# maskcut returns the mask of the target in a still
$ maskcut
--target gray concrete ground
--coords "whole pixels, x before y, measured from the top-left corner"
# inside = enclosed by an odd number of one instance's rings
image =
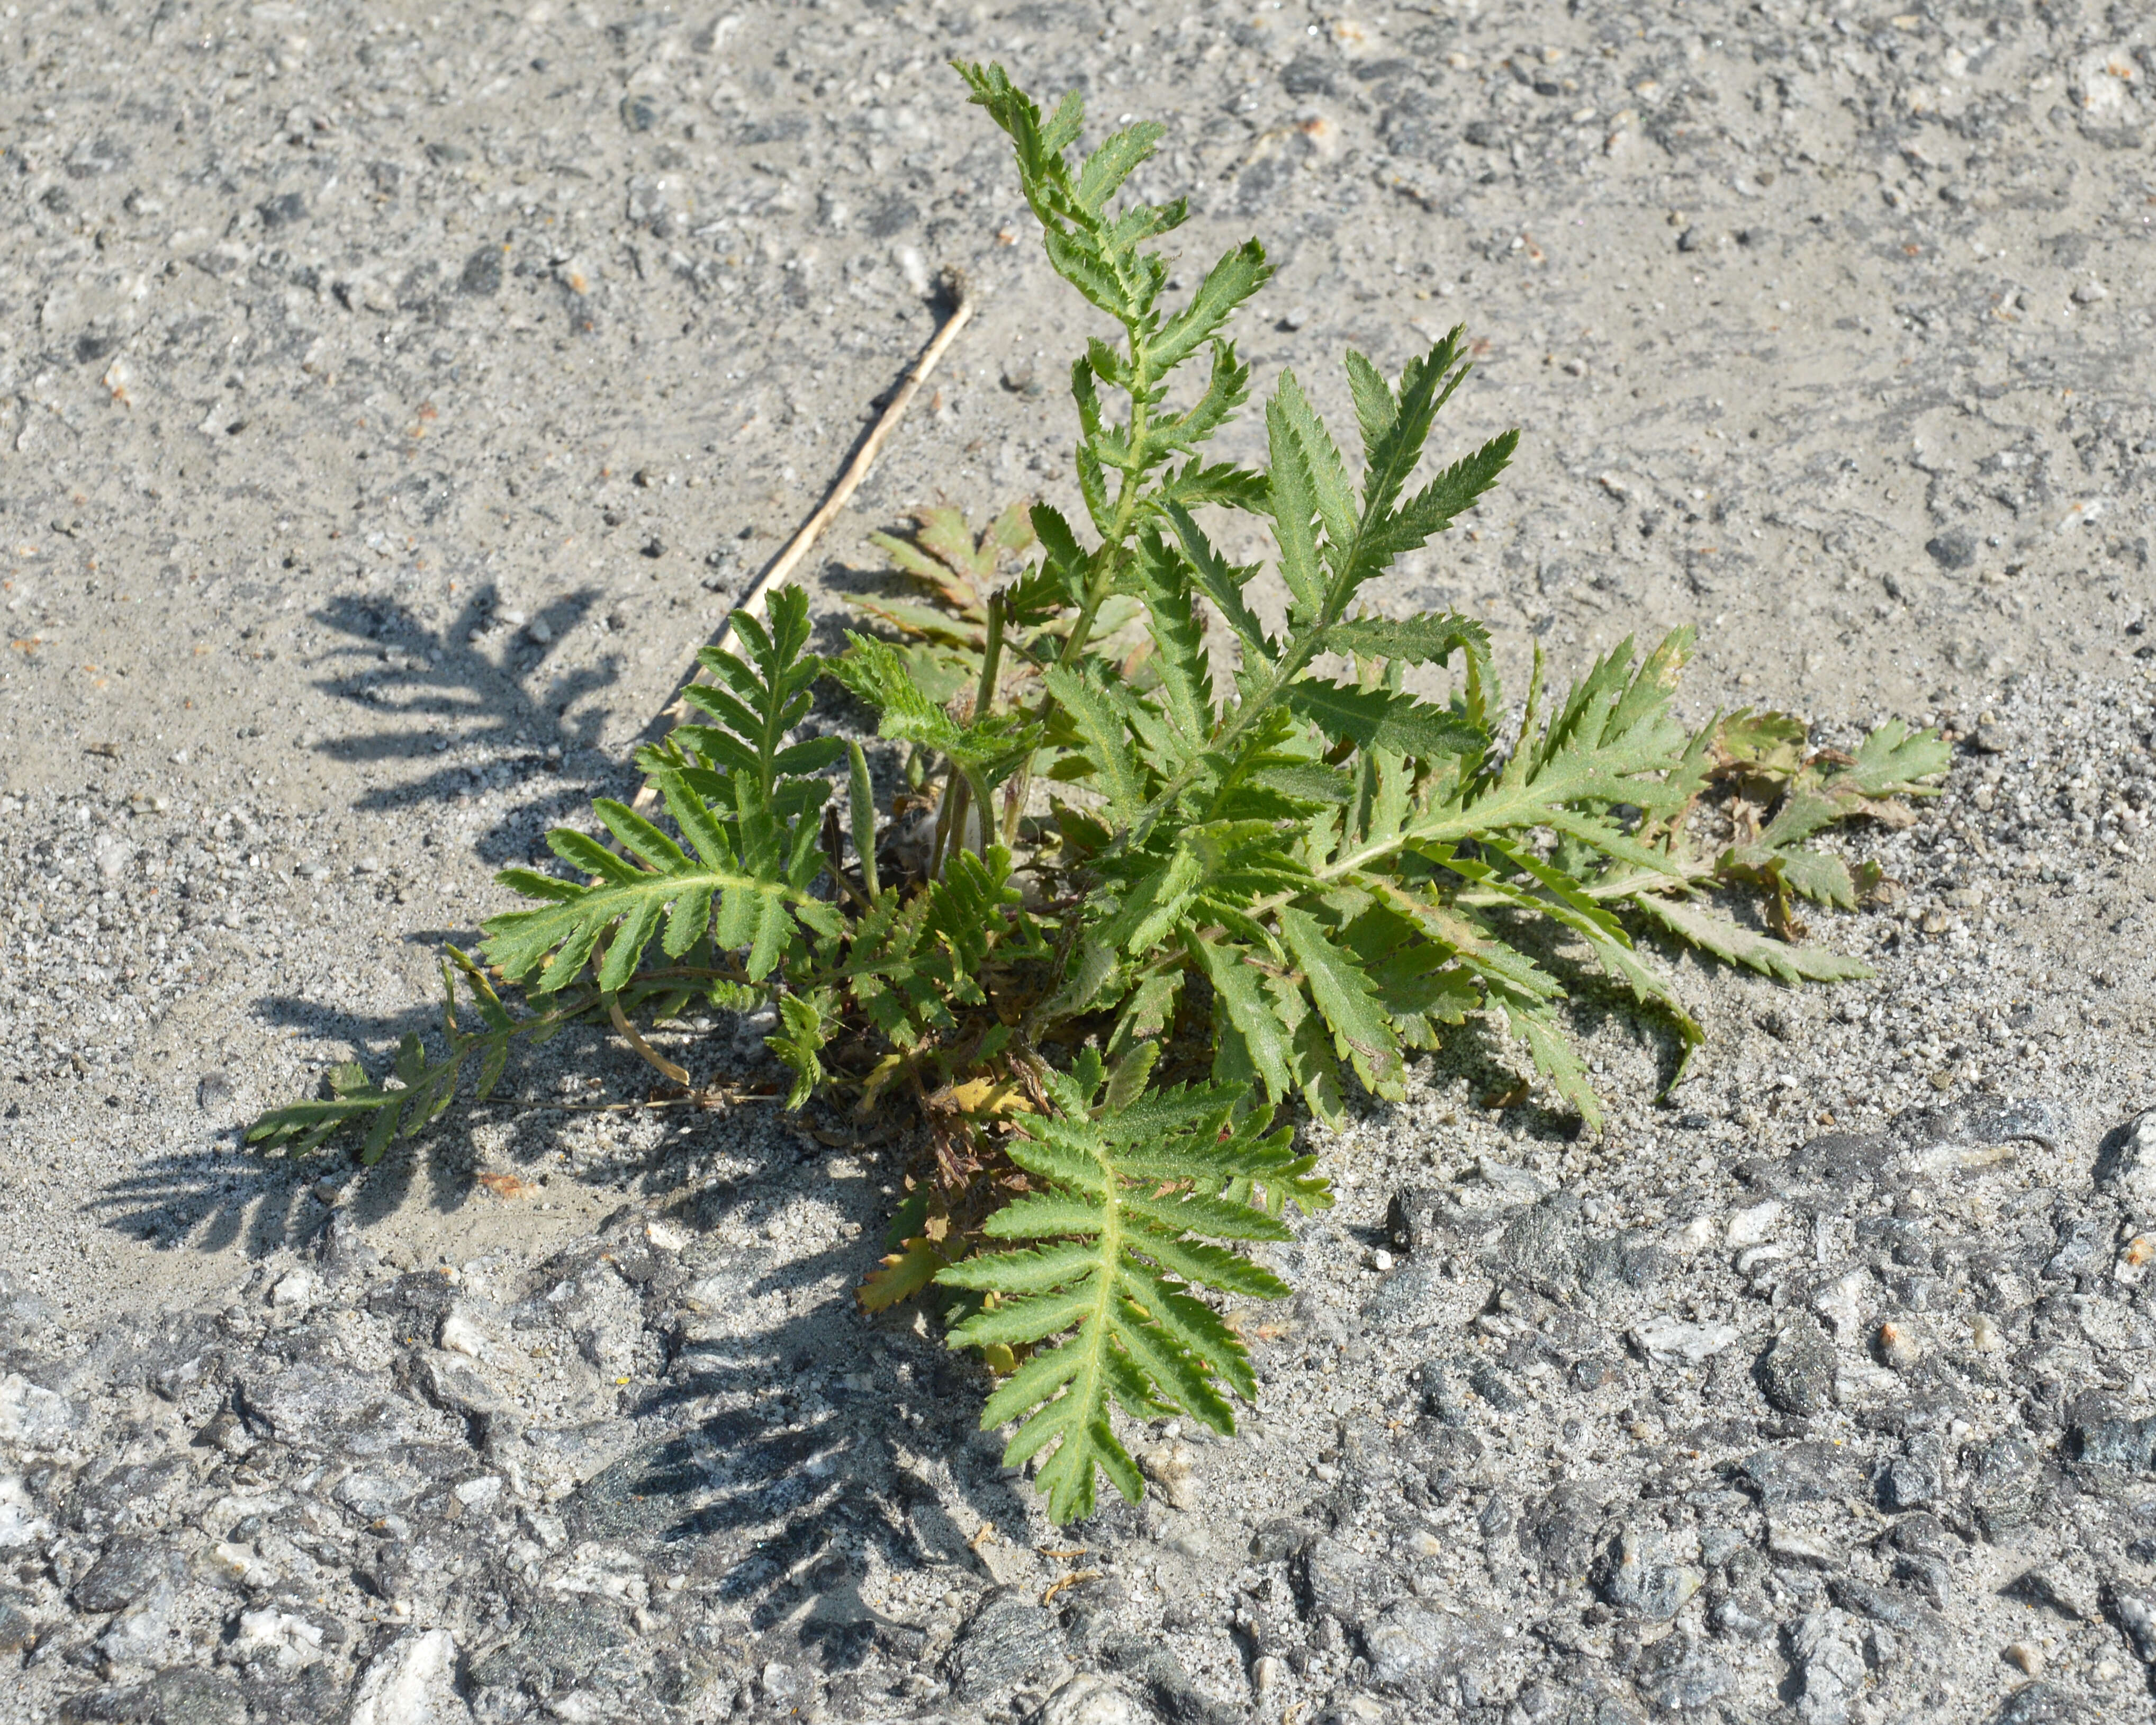
[[[2150,1331],[2131,1244],[2150,1216],[2123,1127],[2148,1095],[2152,398],[2153,36],[2133,8],[1984,3],[1878,16],[1789,6],[716,8],[67,7],[0,5],[0,1343],[1,1646],[25,1664],[0,1717],[138,1719],[773,1712],[1323,1717],[2061,1718],[2148,1715]],[[1789,705],[1835,740],[1889,712],[1947,722],[1963,743],[1953,793],[1912,834],[1871,839],[1910,896],[1817,931],[1879,964],[1879,983],[1803,996],[1685,965],[1711,1043],[1674,1109],[1651,1106],[1656,1050],[1621,1021],[1584,1021],[1614,1106],[1604,1139],[1575,1143],[1532,1109],[1486,1117],[1487,1044],[1448,1050],[1416,1094],[1329,1141],[1348,1199],[1290,1255],[1305,1289],[1248,1442],[1151,1439],[1176,1498],[1060,1545],[966,1434],[978,1387],[927,1339],[851,1317],[845,1291],[875,1255],[879,1146],[823,1145],[773,1120],[647,1122],[500,1110],[376,1171],[266,1167],[239,1150],[238,1123],[432,1016],[434,952],[501,902],[489,875],[605,788],[737,591],[807,514],[936,323],[935,272],[965,268],[984,308],[814,562],[819,608],[875,560],[862,536],[921,501],[1071,501],[1063,366],[1090,323],[1042,261],[1000,141],[942,65],[962,54],[1169,128],[1143,191],[1191,194],[1184,276],[1252,233],[1280,266],[1241,333],[1263,388],[1287,365],[1343,420],[1342,347],[1391,366],[1458,321],[1480,355],[1441,437],[1525,432],[1503,491],[1380,596],[1482,615],[1515,676],[1536,639],[1565,670],[1629,633],[1699,626],[1687,706]],[[634,1065],[593,1039],[518,1079],[534,1098]],[[1624,1240],[1630,1279],[1522,1240]],[[424,1276],[445,1263],[471,1284],[469,1346]],[[1399,1189],[1435,1219],[1411,1250],[1386,1221]],[[1799,1147],[1902,1120],[1860,1153]],[[675,1522],[605,1507],[689,1497]]]

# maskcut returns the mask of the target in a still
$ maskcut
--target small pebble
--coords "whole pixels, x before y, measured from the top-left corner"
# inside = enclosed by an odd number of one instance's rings
[[[1922,1358],[1924,1351],[1921,1343],[1907,1324],[1890,1320],[1881,1323],[1876,1333],[1877,1350],[1882,1363],[1897,1371],[1905,1372],[1912,1368]]]
[[[316,1286],[315,1277],[305,1270],[295,1270],[280,1277],[272,1286],[270,1292],[270,1303],[275,1307],[304,1307],[311,1300]]]
[[[1727,1243],[1731,1249],[1740,1249],[1757,1245],[1768,1238],[1784,1213],[1784,1205],[1779,1199],[1771,1199],[1732,1214],[1728,1224]]]
[[[2025,1641],[2017,1641],[2006,1645],[2003,1655],[2005,1660],[2030,1676],[2038,1676],[2044,1665],[2044,1656],[2041,1648]]]

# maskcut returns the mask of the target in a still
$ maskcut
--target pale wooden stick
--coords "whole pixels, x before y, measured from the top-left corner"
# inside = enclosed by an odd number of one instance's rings
[[[912,399],[975,311],[975,303],[969,283],[962,271],[947,269],[945,280],[955,301],[954,309],[932,339],[820,506],[730,612],[726,626],[716,644],[721,651],[737,651],[741,640],[734,620],[743,614],[760,616],[768,593],[785,581],[868,475],[885,443],[897,427]],[[689,711],[685,698],[679,695],[660,716],[672,725],[680,724]],[[656,801],[649,784],[639,794],[635,805],[641,810]],[[704,679],[701,666],[688,680],[692,684]]]

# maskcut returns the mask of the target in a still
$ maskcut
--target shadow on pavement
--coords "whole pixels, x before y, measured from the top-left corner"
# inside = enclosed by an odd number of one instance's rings
[[[344,668],[317,683],[321,691],[350,707],[378,715],[380,722],[318,743],[320,752],[349,767],[443,758],[414,778],[400,778],[364,792],[353,806],[371,811],[451,802],[480,788],[507,783],[508,765],[497,758],[475,765],[469,754],[515,750],[531,774],[599,744],[610,709],[589,699],[621,680],[620,657],[609,653],[590,665],[548,671],[567,638],[596,621],[605,596],[593,587],[559,596],[513,628],[502,620],[491,583],[473,590],[447,623],[431,624],[412,608],[391,599],[341,595],[316,614],[316,619],[346,639],[332,653]],[[567,778],[527,798],[473,842],[487,861],[523,860],[530,848],[531,829],[565,818],[588,802],[588,786]],[[470,638],[475,631],[505,644],[501,664],[492,662]]]

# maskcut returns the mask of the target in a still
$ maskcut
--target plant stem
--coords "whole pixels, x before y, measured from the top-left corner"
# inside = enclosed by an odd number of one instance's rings
[[[971,806],[978,803],[982,834],[979,849],[986,855],[993,805],[984,784],[974,772],[953,762],[931,860],[931,875],[940,876],[951,855],[966,846],[965,823]],[[973,716],[977,720],[993,712],[1004,639],[1006,606],[1003,593],[990,595],[982,668],[974,697]]]
[[[941,878],[942,865],[954,820],[963,820],[966,784],[955,762],[946,770],[944,788],[939,802],[937,822],[926,871],[928,879]]]
[[[991,594],[988,601],[986,630],[982,666],[974,698],[973,716],[975,721],[993,712],[1000,670],[1000,662],[1004,642],[1007,607],[1004,593],[999,592]]]
[[[1126,470],[1120,475],[1115,514],[1101,546],[1093,555],[1094,573],[1073,628],[1057,655],[1056,663],[1075,670],[1088,641],[1100,608],[1110,593],[1130,533],[1136,522],[1141,495],[1141,475]],[[1147,343],[1138,324],[1125,324],[1132,358],[1131,416],[1128,429],[1129,447],[1142,448],[1151,418],[1145,393],[1152,380]],[[1030,788],[1032,762],[1030,755],[1016,773],[1007,792],[1002,830],[1006,845],[1014,844],[1019,824]],[[1052,694],[1044,691],[1031,716],[1032,723],[1045,726],[1058,705]]]

